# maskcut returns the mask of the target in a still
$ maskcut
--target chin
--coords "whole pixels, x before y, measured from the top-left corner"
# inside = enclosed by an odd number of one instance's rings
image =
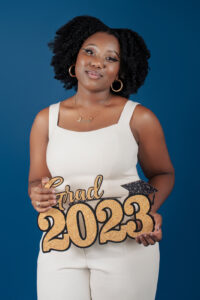
[[[91,82],[87,84],[85,83],[86,84],[81,84],[83,87],[89,91],[93,92],[96,91],[96,92],[105,90],[105,86],[96,84],[94,83],[93,85]]]

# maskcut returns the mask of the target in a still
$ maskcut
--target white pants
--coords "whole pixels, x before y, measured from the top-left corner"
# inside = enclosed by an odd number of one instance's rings
[[[40,243],[40,248],[37,263],[37,300],[109,300],[113,299],[118,300],[154,300],[156,295],[160,258],[159,243],[145,247],[143,244],[138,244],[135,240],[128,237],[124,242],[118,243],[109,242],[103,245],[99,245],[97,240],[90,248],[79,248],[72,244],[68,250],[64,251],[56,251],[52,250],[44,254],[41,249],[41,240]]]

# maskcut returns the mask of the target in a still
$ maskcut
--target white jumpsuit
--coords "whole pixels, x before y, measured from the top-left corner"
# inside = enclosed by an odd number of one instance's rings
[[[89,247],[85,248],[78,247],[72,243],[69,249],[62,251],[51,250],[50,252],[43,252],[41,246],[43,232],[40,242],[37,263],[37,300],[122,300],[154,300],[156,295],[160,259],[159,242],[146,247],[142,244],[138,244],[134,239],[128,237],[121,243],[110,242],[103,244],[99,244],[98,239]],[[70,185],[70,190],[87,189],[94,185],[94,181],[98,174],[104,175],[101,190],[105,191],[103,197],[117,198],[122,203],[130,193],[120,185],[136,181],[140,179],[136,170],[138,147],[130,128],[130,120],[137,102],[128,100],[125,104],[117,124],[95,130],[83,132],[68,130],[58,126],[58,121],[60,102],[52,103],[49,108],[49,141],[47,147],[46,157],[47,165],[52,176],[61,176],[65,179],[61,185],[55,188],[56,192],[64,191],[66,185]],[[99,200],[95,200],[88,203],[94,207]],[[69,207],[66,202],[65,213]]]

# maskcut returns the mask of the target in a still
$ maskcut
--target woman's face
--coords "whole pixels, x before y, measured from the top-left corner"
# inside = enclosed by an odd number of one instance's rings
[[[118,78],[118,74],[120,66],[120,46],[117,38],[110,34],[102,32],[97,32],[85,40],[81,47],[77,56],[75,67],[75,73],[79,84],[83,85],[86,89],[93,91],[102,91],[110,88],[111,84]]]

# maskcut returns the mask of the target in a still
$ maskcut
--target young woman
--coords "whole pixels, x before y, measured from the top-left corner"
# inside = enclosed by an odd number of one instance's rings
[[[130,94],[135,94],[144,81],[148,73],[148,61],[150,53],[140,35],[129,29],[118,29],[110,28],[96,18],[89,16],[77,16],[57,31],[54,41],[49,43],[49,47],[53,50],[54,55],[51,63],[55,71],[55,78],[63,82],[65,89],[75,88],[76,92],[73,96],[62,101],[58,101],[38,112],[34,120],[30,135],[30,152],[29,193],[33,207],[38,213],[46,212],[57,205],[56,192],[61,192],[67,184],[72,192],[78,189],[87,189],[93,185],[96,177],[101,174],[103,181],[102,186],[104,193],[104,197],[117,198],[122,204],[129,192],[121,185],[140,180],[136,167],[138,161],[150,185],[157,189],[154,201],[150,193],[149,198],[153,201],[150,212],[155,221],[155,230],[150,233],[141,234],[134,239],[127,237],[123,242],[117,243],[111,242],[100,244],[97,239],[90,247],[82,248],[72,243],[66,251],[60,251],[52,250],[48,252],[44,252],[41,245],[44,234],[41,239],[37,265],[37,288],[38,300],[90,300],[108,300],[112,299],[141,300],[155,300],[158,279],[160,258],[159,243],[162,237],[162,216],[156,212],[172,191],[174,184],[174,169],[169,156],[162,127],[158,119],[152,111],[140,103],[129,99]],[[63,184],[53,189],[44,187],[45,183],[54,176],[61,176],[64,180]],[[94,210],[99,201],[95,200],[88,202]],[[83,218],[80,218],[80,230],[84,230]],[[69,208],[69,202],[65,201],[65,214]]]

